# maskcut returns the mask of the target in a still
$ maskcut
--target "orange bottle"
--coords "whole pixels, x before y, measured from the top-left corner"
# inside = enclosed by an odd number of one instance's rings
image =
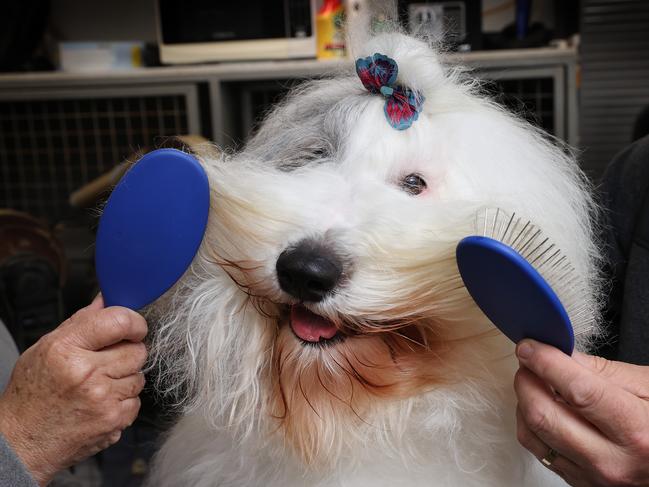
[[[345,56],[345,43],[344,20],[345,14],[344,7],[341,0],[324,0],[324,4],[316,16],[316,44],[317,49],[316,54],[318,59],[325,59],[340,58]]]

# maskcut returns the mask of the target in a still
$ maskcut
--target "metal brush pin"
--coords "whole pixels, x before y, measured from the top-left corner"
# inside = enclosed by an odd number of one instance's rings
[[[595,319],[590,303],[588,289],[584,280],[558,246],[545,236],[542,230],[529,220],[521,217],[514,213],[509,215],[500,208],[487,208],[477,214],[483,221],[477,228],[483,227],[483,236],[497,240],[507,245],[520,254],[539,273],[555,292],[569,317],[575,338],[579,338],[593,328]]]

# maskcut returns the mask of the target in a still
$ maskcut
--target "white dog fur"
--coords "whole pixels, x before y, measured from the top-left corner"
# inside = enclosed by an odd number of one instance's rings
[[[268,116],[256,135],[240,153],[221,156],[207,149],[199,156],[210,178],[212,198],[207,234],[189,272],[152,310],[152,359],[160,368],[159,387],[176,399],[182,413],[158,453],[148,482],[152,486],[266,486],[271,487],[328,486],[550,486],[564,483],[516,443],[513,377],[517,364],[511,343],[499,334],[471,300],[458,275],[454,254],[456,242],[471,233],[474,211],[485,206],[506,208],[528,216],[564,251],[589,286],[588,306],[595,314],[597,297],[596,246],[593,242],[593,206],[587,183],[570,153],[527,124],[488,100],[462,71],[442,66],[439,55],[422,41],[397,33],[382,33],[366,41],[354,57],[383,53],[397,61],[400,83],[425,95],[422,113],[409,129],[398,131],[389,126],[383,112],[384,99],[365,90],[353,69],[328,79],[309,82],[298,88]],[[286,308],[297,301],[279,287],[275,264],[282,250],[308,237],[334,249],[345,262],[345,280],[324,301],[305,304],[310,310],[333,321],[343,331],[362,332],[325,347],[303,345],[287,325]],[[429,187],[417,197],[403,191],[399,182],[410,173],[422,175]],[[587,333],[577,347],[588,347]]]

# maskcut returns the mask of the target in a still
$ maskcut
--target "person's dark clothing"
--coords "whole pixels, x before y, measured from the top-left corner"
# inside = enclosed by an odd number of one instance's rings
[[[649,158],[649,136],[645,136],[619,153],[609,165],[602,181],[603,203],[606,209],[605,239],[608,264],[605,275],[612,285],[606,313],[610,343],[597,352],[608,358],[641,365],[649,365]]]
[[[0,486],[23,487],[37,487],[37,484],[24,465],[6,441],[2,434],[0,434]],[[3,392],[10,377],[14,364],[18,357],[18,351],[9,333],[2,322],[0,320],[0,393]]]

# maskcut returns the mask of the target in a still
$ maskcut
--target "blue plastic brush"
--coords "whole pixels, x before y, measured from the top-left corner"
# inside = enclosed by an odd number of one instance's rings
[[[118,305],[137,310],[156,300],[178,280],[190,265],[201,243],[206,227],[210,202],[210,193],[207,175],[197,159],[186,153],[173,149],[159,149],[145,155],[125,174],[111,194],[101,217],[97,234],[95,260],[97,276],[106,306]]]
[[[457,246],[456,253],[458,267],[465,286],[476,303],[493,324],[515,343],[525,338],[530,338],[552,345],[569,355],[574,351],[575,338],[581,331],[590,329],[594,316],[589,312],[586,288],[573,267],[559,249],[544,236],[538,227],[514,214],[510,216],[499,209],[487,209],[477,217],[483,234],[464,238]]]

